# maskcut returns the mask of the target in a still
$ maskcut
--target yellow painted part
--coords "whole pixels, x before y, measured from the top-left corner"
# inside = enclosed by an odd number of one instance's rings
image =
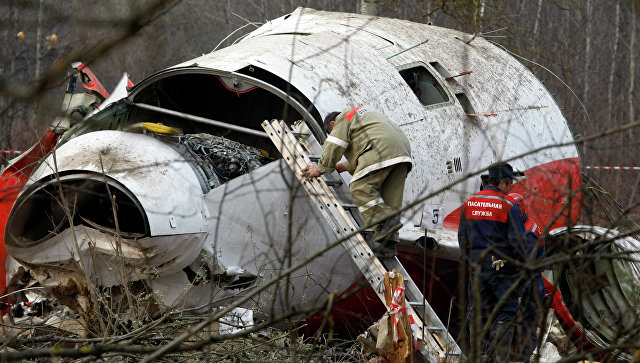
[[[161,134],[172,135],[179,135],[183,133],[179,130],[179,129],[171,127],[159,123],[155,123],[145,122],[142,125],[143,128],[147,130]]]
[[[263,157],[267,157],[267,158],[269,157],[269,153],[265,150],[261,149],[260,152]]]

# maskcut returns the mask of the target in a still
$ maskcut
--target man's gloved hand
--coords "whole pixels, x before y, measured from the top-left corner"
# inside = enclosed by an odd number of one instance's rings
[[[316,165],[308,165],[301,169],[301,175],[307,179],[308,180],[315,177],[319,177],[323,174],[322,173],[318,171],[318,169]]]
[[[492,264],[492,268],[493,268],[497,271],[499,271],[500,268],[503,267],[506,261],[501,259],[497,259],[493,256],[491,256]]]

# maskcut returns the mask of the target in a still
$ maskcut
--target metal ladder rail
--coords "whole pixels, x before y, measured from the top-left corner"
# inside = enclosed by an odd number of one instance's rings
[[[283,157],[312,198],[318,205],[322,214],[327,220],[338,238],[343,238],[357,229],[344,210],[337,201],[328,186],[320,179],[306,181],[301,176],[298,171],[311,163],[301,145],[286,125],[281,121],[274,120],[270,123],[266,121],[262,123],[263,127],[281,153]],[[344,241],[343,245],[383,303],[384,303],[384,294],[380,289],[386,270],[375,256],[360,234],[355,234]],[[422,335],[424,324],[411,305],[406,305],[407,309],[415,318],[418,329],[418,339],[423,340],[427,345],[429,350],[424,355],[433,360],[433,352],[441,359],[447,355],[447,348],[443,346],[441,342],[430,334],[426,337]]]
[[[439,344],[447,350],[447,354],[461,356],[461,350],[440,319],[424,297],[420,290],[396,256],[387,258],[378,258],[388,270],[396,270],[404,276],[405,286],[405,296],[407,303],[412,306],[425,325],[423,333],[429,334],[440,343]],[[299,143],[311,154],[320,155],[322,151],[322,147],[312,134],[305,122],[298,122],[292,126],[293,133]],[[358,210],[349,208],[348,212],[351,216],[352,220],[356,226],[362,227],[364,222]],[[339,189],[341,193],[350,193],[347,183],[344,183],[340,186],[334,186],[333,189]],[[336,174],[341,178],[337,171],[332,174]]]
[[[322,147],[312,133],[307,125],[303,120],[293,125],[292,129],[296,138],[310,154],[319,156],[322,152]],[[365,224],[351,197],[351,193],[347,183],[341,183],[343,184],[333,186],[333,189],[337,191],[341,196],[345,196],[348,200],[340,199],[344,206],[346,204],[353,204],[348,208],[344,208],[351,217],[355,225],[361,227]],[[341,175],[336,171],[328,175],[331,175],[333,179],[342,179]],[[298,137],[298,135],[303,136],[305,137]]]
[[[276,119],[270,123],[266,121],[261,125],[267,132],[287,163],[294,172],[296,178],[300,181],[307,192],[318,205],[321,213],[327,220],[338,238],[342,238],[356,231],[356,227],[351,222],[342,208],[333,197],[333,193],[321,179],[304,180],[299,173],[302,168],[311,163],[306,154],[298,142],[289,138],[288,126],[282,127]],[[371,286],[373,286],[379,296],[384,297],[378,290],[383,282],[383,278],[386,271],[380,262],[376,260],[372,252],[368,247],[364,248],[358,241],[359,235],[355,235],[344,242],[348,251],[356,253],[351,255]],[[364,263],[363,259],[370,258],[369,264]],[[335,214],[341,217],[337,218]]]

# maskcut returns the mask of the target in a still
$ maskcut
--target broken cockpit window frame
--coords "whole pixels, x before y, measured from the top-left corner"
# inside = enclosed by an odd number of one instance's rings
[[[427,108],[439,107],[453,103],[453,99],[447,89],[442,84],[433,71],[423,63],[419,62],[415,62],[403,66],[398,69],[399,74],[402,77],[423,106]]]

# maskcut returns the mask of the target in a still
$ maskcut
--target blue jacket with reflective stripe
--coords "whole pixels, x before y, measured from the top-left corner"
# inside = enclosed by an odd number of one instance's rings
[[[458,239],[462,260],[467,263],[474,261],[478,254],[483,250],[490,247],[509,257],[521,261],[525,260],[527,249],[527,235],[519,208],[513,199],[494,186],[490,185],[483,190],[474,194],[466,200],[462,208],[458,234]]]

